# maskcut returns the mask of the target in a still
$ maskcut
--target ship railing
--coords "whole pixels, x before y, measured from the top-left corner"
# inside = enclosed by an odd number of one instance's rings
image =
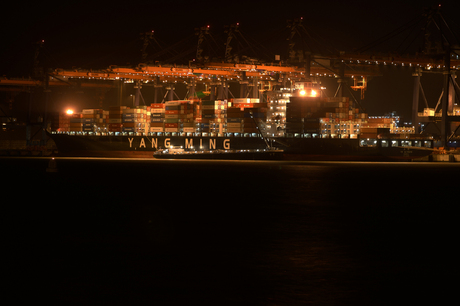
[[[407,147],[432,148],[433,144],[433,140],[420,140],[390,139],[382,139],[368,138],[360,139],[359,143],[360,147],[379,147],[377,146],[384,147]]]
[[[285,133],[283,137],[288,138],[321,138],[342,139],[354,139],[358,138],[356,134],[339,134],[319,133]]]
[[[261,138],[261,135],[257,133],[228,133],[190,132],[150,132],[146,133],[134,132],[115,132],[111,131],[103,132],[77,131],[52,131],[51,134],[66,134],[74,136],[159,136],[174,137],[178,136],[187,137],[233,137],[256,138]],[[353,134],[337,134],[315,133],[278,133],[276,134],[267,134],[266,138],[328,138],[343,139],[347,138],[353,139],[357,136]]]
[[[112,131],[102,132],[80,131],[51,131],[52,134],[65,134],[75,136],[162,136],[173,137],[177,136],[188,137],[240,137],[261,138],[260,134],[256,133],[226,133],[188,132],[150,132],[146,133],[132,132],[116,132]],[[284,133],[282,134],[275,134],[266,136],[270,138],[286,137],[287,138],[355,138],[348,135],[312,133]]]

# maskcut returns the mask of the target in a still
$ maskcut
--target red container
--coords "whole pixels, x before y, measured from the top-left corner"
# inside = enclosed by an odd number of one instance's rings
[[[165,115],[177,115],[179,114],[179,110],[165,110]]]
[[[166,128],[176,128],[178,127],[178,123],[165,123],[164,126]]]

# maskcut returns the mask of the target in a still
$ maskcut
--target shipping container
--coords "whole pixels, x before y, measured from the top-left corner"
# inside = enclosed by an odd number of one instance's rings
[[[164,123],[164,127],[167,128],[176,128],[178,127],[178,123]]]
[[[161,122],[162,123],[156,123],[152,122],[151,124],[150,122],[150,127],[162,127],[165,125]]]
[[[151,108],[151,113],[154,114],[159,113],[157,114],[161,114],[165,113],[165,109],[163,108],[153,108],[152,110]]]
[[[82,109],[82,114],[95,114],[100,110],[95,109]]]
[[[149,129],[149,132],[153,133],[160,132],[164,132],[164,128],[162,127],[152,127],[152,125]]]
[[[243,132],[242,128],[233,128],[227,127],[227,132],[230,133],[241,133]]]
[[[227,128],[239,128],[243,125],[240,123],[229,123],[228,121],[227,126]]]

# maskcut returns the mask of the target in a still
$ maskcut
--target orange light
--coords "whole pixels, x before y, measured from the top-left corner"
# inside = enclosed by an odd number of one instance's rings
[[[300,93],[300,95],[304,96],[306,93],[306,91],[305,90],[301,90]]]
[[[67,115],[71,115],[75,112],[71,109],[68,109],[66,112]]]
[[[316,97],[317,93],[315,90],[312,90],[311,92],[311,96],[314,97]]]

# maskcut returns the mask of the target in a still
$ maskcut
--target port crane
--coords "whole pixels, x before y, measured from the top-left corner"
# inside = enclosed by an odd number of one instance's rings
[[[457,120],[452,114],[452,109],[459,91],[459,87],[456,81],[456,74],[460,67],[459,51],[457,47],[452,46],[440,53],[433,54],[432,42],[425,42],[426,50],[431,50],[415,56],[402,56],[390,53],[386,54],[363,52],[324,52],[328,54],[319,54],[320,50],[295,50],[295,39],[302,29],[302,19],[290,22],[290,35],[288,39],[289,57],[287,61],[276,61],[272,63],[262,63],[253,61],[239,62],[235,60],[236,56],[232,52],[231,43],[240,32],[238,24],[227,28],[227,40],[224,59],[220,62],[211,61],[203,55],[203,42],[209,33],[209,25],[198,30],[197,61],[189,61],[189,65],[140,64],[135,67],[110,66],[105,69],[55,69],[47,72],[42,79],[20,79],[0,78],[0,88],[14,88],[18,90],[33,87],[43,87],[46,91],[50,87],[61,87],[66,86],[88,88],[101,87],[118,89],[121,98],[121,84],[128,82],[137,83],[136,103],[139,103],[141,84],[153,84],[155,91],[155,100],[161,98],[160,92],[166,86],[167,92],[162,100],[173,100],[175,96],[174,87],[176,83],[185,83],[188,88],[188,97],[194,97],[196,93],[195,87],[198,83],[205,84],[210,87],[211,99],[229,99],[228,82],[239,82],[241,89],[240,96],[257,97],[262,88],[273,88],[281,83],[304,81],[325,77],[337,79],[338,85],[335,96],[343,96],[343,90],[360,90],[363,98],[370,77],[381,75],[380,66],[401,66],[414,67],[413,122],[417,129],[420,121],[418,114],[419,94],[422,90],[420,80],[421,73],[437,71],[444,75],[443,96],[439,99],[442,112],[442,137],[445,143],[450,135],[449,124]],[[438,23],[443,20],[438,7],[427,12],[427,23],[440,28]],[[144,41],[142,51],[143,61],[147,58],[146,47],[153,36],[152,32],[143,36]],[[354,83],[349,87],[346,82],[350,77]],[[443,42],[447,42],[446,36],[442,33]],[[352,99],[359,105],[351,92]]]

